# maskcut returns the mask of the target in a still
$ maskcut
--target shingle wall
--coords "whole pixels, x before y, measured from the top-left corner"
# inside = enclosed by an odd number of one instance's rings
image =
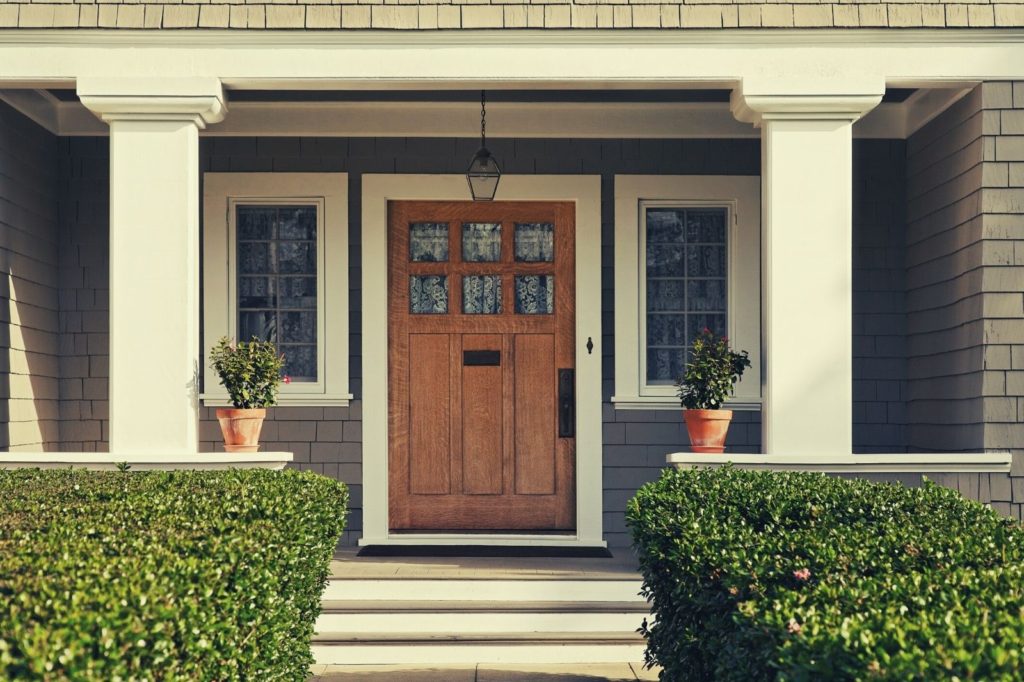
[[[361,408],[360,259],[361,175],[372,172],[460,173],[478,145],[476,140],[401,138],[206,138],[200,145],[203,171],[348,172],[350,179],[350,311],[351,388],[356,398],[349,408],[273,408],[262,437],[267,447],[295,452],[296,466],[335,476],[352,484],[354,510],[346,540],[352,543],[361,529]],[[492,140],[491,146],[505,173],[585,173],[602,175],[603,301],[603,350],[605,522],[610,543],[620,546],[628,541],[623,523],[624,504],[640,484],[655,477],[664,465],[664,454],[686,447],[685,430],[677,411],[615,411],[609,401],[614,385],[613,292],[613,178],[616,173],[669,174],[759,174],[759,142],[746,140]],[[900,334],[902,257],[888,252],[902,249],[902,215],[894,206],[901,201],[903,142],[893,141],[856,142],[858,212],[855,217],[857,237],[856,261],[857,367],[860,394],[855,412],[857,441],[867,447],[890,451],[903,449],[899,407],[902,379]],[[80,425],[68,425],[65,432],[94,435],[91,447],[102,447],[105,439],[106,315],[106,140],[79,138],[61,141],[67,188],[64,200],[73,219],[62,225],[62,299],[70,305],[61,315],[78,352],[89,357],[88,376],[63,379],[67,401],[81,409]],[[737,413],[728,445],[736,450],[756,451],[760,442],[760,418],[757,412]],[[203,409],[202,447],[213,450],[219,443],[219,432],[210,409]],[[80,437],[74,445],[88,447]]]
[[[6,0],[0,4],[0,27],[41,28],[171,29],[379,29],[432,30],[436,29],[609,28],[821,28],[1024,27],[1024,4],[1019,0],[969,2],[945,0],[922,2],[849,2],[741,0],[412,0],[320,0],[301,2],[294,0],[110,0],[39,0]]]
[[[906,143],[901,140],[858,140],[854,146],[853,246],[854,250],[853,343],[854,353],[853,437],[855,452],[904,452],[906,443],[905,430],[906,365],[905,234],[905,185]]]
[[[960,476],[956,482],[961,491],[1019,519],[1024,509],[1024,82],[989,82],[979,87],[908,141],[907,303],[908,307],[908,444],[915,450],[1009,450],[1014,456],[1012,475]]]
[[[946,450],[1011,449],[1024,453],[1024,150],[1024,83],[985,83],[911,138],[908,144],[909,221],[907,234],[908,338],[909,357],[908,442],[913,449]]]
[[[981,203],[984,145],[982,137],[982,88],[977,89],[908,139],[907,311],[908,379],[908,445],[914,450],[969,450],[983,447],[984,346],[980,279],[984,248]]]
[[[0,450],[52,450],[59,442],[58,374],[57,199],[58,188],[57,145],[56,138],[0,101],[0,399]]]

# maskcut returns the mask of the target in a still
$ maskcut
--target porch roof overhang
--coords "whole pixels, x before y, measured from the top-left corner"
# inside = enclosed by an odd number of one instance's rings
[[[80,76],[126,78],[217,77],[228,89],[437,89],[507,88],[512,89],[605,88],[641,89],[686,87],[729,88],[742,81],[770,79],[789,90],[813,89],[842,90],[848,82],[880,78],[890,87],[940,87],[986,80],[1004,80],[1024,78],[1024,35],[1017,29],[917,30],[774,30],[596,30],[387,32],[383,31],[199,31],[0,30],[0,61],[5,65],[0,87],[68,87]]]

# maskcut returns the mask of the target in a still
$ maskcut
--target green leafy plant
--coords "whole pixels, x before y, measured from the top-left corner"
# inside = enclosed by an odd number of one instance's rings
[[[261,470],[138,472],[21,469],[0,471],[0,680],[283,680],[306,681],[312,664],[311,639],[334,548],[345,523],[347,488],[338,481],[308,472]]]
[[[233,342],[224,336],[210,352],[210,365],[217,372],[221,383],[226,389],[234,408],[263,408],[272,406],[276,403],[278,386],[281,382],[290,383],[289,377],[281,377],[281,371],[284,365],[284,356],[278,353],[273,342],[261,340],[255,337],[249,342]]]
[[[648,642],[647,661],[663,666],[662,680],[785,681],[840,680],[1024,680],[1024,528],[983,505],[964,499],[956,491],[929,483],[917,488],[842,479],[814,473],[745,471],[724,467],[695,470],[666,470],[658,481],[645,485],[629,503],[627,514],[654,619],[641,629]]]
[[[750,364],[747,351],[735,352],[730,349],[727,336],[718,337],[706,327],[694,341],[689,361],[683,375],[677,383],[677,393],[683,407],[687,409],[720,409],[722,405],[733,393],[735,385]]]

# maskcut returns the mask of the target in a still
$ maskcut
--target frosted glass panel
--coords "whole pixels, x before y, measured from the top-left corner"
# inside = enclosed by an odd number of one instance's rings
[[[237,336],[239,340],[249,340],[254,337],[275,342],[283,353],[285,345],[289,347],[283,371],[296,382],[317,381],[317,279],[318,275],[317,256],[318,207],[314,205],[250,205],[236,207],[237,301],[238,311]]]
[[[519,262],[554,262],[554,225],[550,223],[516,223],[515,228],[515,260]]]
[[[447,262],[449,257],[448,223],[411,223],[410,228],[410,237],[409,241],[410,255],[410,260],[416,262]]]
[[[462,260],[466,262],[496,262],[501,260],[501,223],[463,223],[462,228]]]
[[[502,293],[501,276],[491,275],[480,276],[474,275],[472,276],[464,276],[462,280],[463,294],[463,312],[467,314],[500,314],[502,310]]]
[[[410,312],[417,314],[443,314],[448,312],[448,280],[446,276],[432,275],[424,276],[410,276]]]
[[[515,277],[515,312],[519,314],[550,314],[554,312],[554,275],[527,275]]]
[[[647,372],[649,384],[673,384],[682,376],[685,365],[685,349],[681,348],[649,348],[647,358]]]
[[[705,326],[720,334],[725,334],[727,327],[727,253],[726,242],[727,210],[722,208],[651,207],[645,210],[646,370],[648,384],[672,384],[681,376],[691,343]]]
[[[724,313],[726,309],[726,283],[724,279],[709,279],[705,280],[692,280],[687,283],[687,309],[691,311],[711,311]]]
[[[285,358],[285,364],[288,369],[288,374],[292,381],[315,379],[317,366],[316,346],[312,345],[281,344],[278,348]]]

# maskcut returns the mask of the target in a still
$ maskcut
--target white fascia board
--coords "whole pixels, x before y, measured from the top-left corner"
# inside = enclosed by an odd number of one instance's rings
[[[165,31],[35,30],[0,30],[0,63],[5,64],[0,88],[17,83],[68,82],[82,76],[149,79],[217,77],[228,87],[271,88],[283,83],[302,82],[305,87],[398,87],[463,88],[481,84],[488,88],[589,87],[702,87],[784,74],[794,84],[823,78],[835,84],[881,77],[886,83],[945,83],[963,80],[1018,80],[1024,77],[1024,33],[1018,29],[966,30],[767,30],[659,31],[655,30],[431,31]]]
[[[667,454],[665,462],[678,468],[713,467],[731,465],[741,469],[864,473],[1009,473],[1011,465],[1011,454],[1007,452],[981,453],[929,453],[859,454],[811,457],[799,455],[725,453],[719,455],[682,452]]]

